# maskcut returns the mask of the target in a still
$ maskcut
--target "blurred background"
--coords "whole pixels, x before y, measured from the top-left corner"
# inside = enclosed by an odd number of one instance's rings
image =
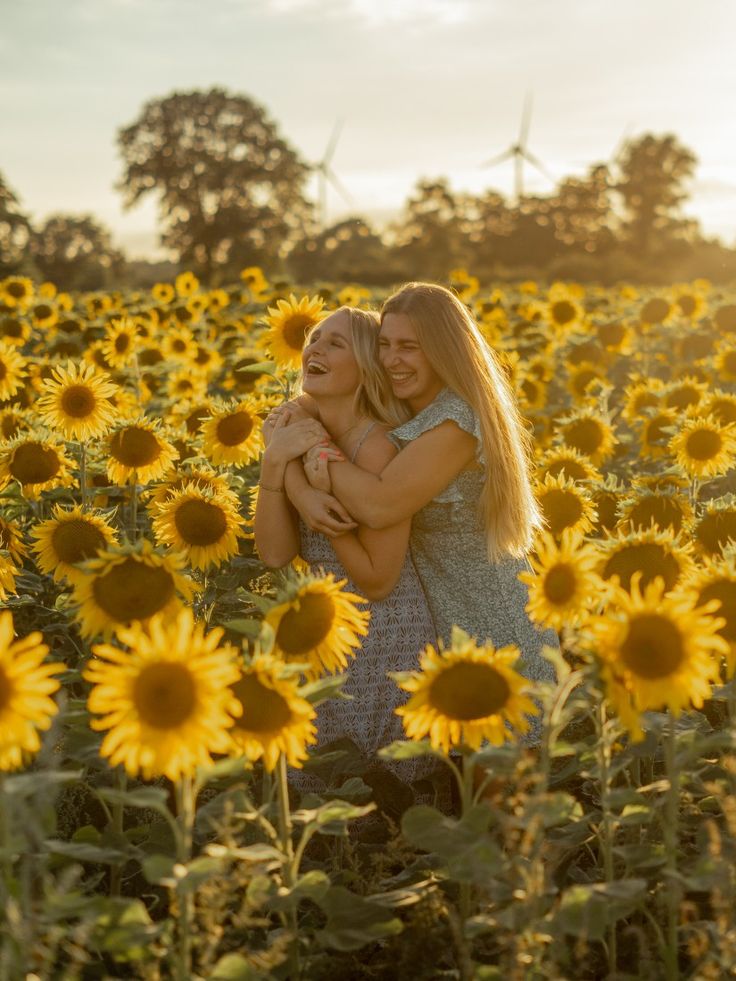
[[[669,282],[704,277],[720,283],[736,280],[736,131],[731,122],[736,66],[729,49],[736,27],[736,8],[725,0],[621,2],[546,0],[241,0],[4,0],[0,97],[4,125],[0,156],[0,276],[22,272],[81,289],[149,285],[186,267],[216,284],[233,280],[244,266],[260,265],[273,277],[388,284],[414,277],[439,278],[454,268],[467,268],[482,279]]]

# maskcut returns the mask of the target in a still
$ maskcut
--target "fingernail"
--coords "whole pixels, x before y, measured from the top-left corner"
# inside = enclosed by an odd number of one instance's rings
[[[328,454],[326,452],[322,452],[319,454],[319,458],[322,460],[327,459]]]

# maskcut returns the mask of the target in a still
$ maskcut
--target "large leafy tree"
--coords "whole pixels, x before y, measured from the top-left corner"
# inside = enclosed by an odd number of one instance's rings
[[[73,289],[88,290],[106,288],[116,283],[123,272],[125,263],[122,253],[113,246],[110,233],[90,215],[79,215],[57,214],[48,218],[42,227],[31,235],[30,249],[35,265],[42,277],[53,282],[63,289]]]
[[[309,168],[281,136],[262,108],[246,96],[215,88],[208,91],[179,92],[147,103],[135,123],[119,131],[118,140],[126,171],[116,187],[123,192],[126,207],[131,207],[147,194],[157,194],[162,225],[162,243],[176,253],[180,262],[210,278],[217,270],[229,274],[250,263],[270,264],[288,252],[293,242],[304,234],[309,222],[310,206],[302,194]]]
[[[647,134],[626,145],[619,160],[620,178],[615,186],[623,201],[625,216],[622,230],[630,245],[637,254],[644,256],[655,250],[661,251],[692,234],[695,228],[694,222],[683,218],[680,212],[681,205],[689,195],[686,186],[693,174],[697,159],[691,151],[679,143],[674,135],[657,136]]]
[[[30,224],[27,217],[21,213],[17,196],[7,185],[0,173],[0,277],[16,272],[21,268],[31,234]]]

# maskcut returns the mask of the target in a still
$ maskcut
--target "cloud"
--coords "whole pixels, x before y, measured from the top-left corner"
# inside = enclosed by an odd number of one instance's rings
[[[334,0],[327,4],[322,0],[267,0],[267,6],[273,13],[286,15],[295,14],[315,14],[324,19],[326,15],[333,17],[346,17],[374,27],[397,25],[424,27],[446,26],[466,22],[470,16],[472,3],[468,0]]]

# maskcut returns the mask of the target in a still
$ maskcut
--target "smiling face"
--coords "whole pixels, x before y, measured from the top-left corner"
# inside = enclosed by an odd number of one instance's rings
[[[383,316],[379,339],[379,358],[389,377],[392,389],[395,396],[406,401],[415,414],[429,405],[444,386],[443,382],[434,370],[419,344],[415,328],[407,314],[388,313]]]
[[[360,380],[359,368],[353,350],[349,316],[343,312],[336,312],[323,320],[310,334],[302,353],[302,390],[314,398],[354,394],[358,387]]]

